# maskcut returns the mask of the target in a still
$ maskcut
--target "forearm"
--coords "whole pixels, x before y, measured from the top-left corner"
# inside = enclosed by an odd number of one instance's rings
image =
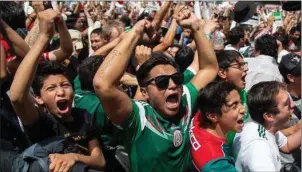
[[[79,154],[75,154],[76,156],[76,162],[80,162],[89,166],[90,167],[94,167],[100,169],[104,168],[106,163],[105,164],[105,160],[103,156],[87,156]]]
[[[0,68],[1,66],[0,71],[0,82],[4,80],[5,80],[5,79],[7,76],[6,66],[5,53],[1,43],[0,44],[0,61],[1,59],[0,64]]]
[[[32,84],[33,80],[35,76],[36,70],[39,62],[39,58],[49,40],[46,36],[40,35],[35,43],[33,48],[31,48],[25,57],[22,61],[17,70],[12,84],[10,90],[10,97],[12,101],[22,101],[28,95],[30,87]]]
[[[17,56],[21,58],[24,58],[27,53],[28,53],[29,49],[29,47],[23,39],[9,26],[2,20],[0,20],[1,22],[1,31],[6,40],[11,43],[13,49]]]
[[[50,53],[50,60],[55,61],[63,61],[71,55],[73,51],[73,47],[71,37],[66,26],[64,22],[57,24],[60,38],[60,48],[51,52]]]
[[[125,73],[121,79],[120,82],[125,85],[134,86],[138,85],[138,83],[137,78],[133,75],[129,73],[125,72]]]
[[[36,19],[33,27],[29,32],[25,38],[25,42],[27,43],[29,47],[32,47],[34,43],[38,37],[39,33],[39,23],[38,19]]]
[[[123,39],[119,37],[117,38],[111,42],[98,49],[98,50],[93,53],[93,55],[102,55],[106,56],[115,46],[116,48],[116,45]]]
[[[134,48],[139,38],[139,35],[134,31],[136,30],[130,30],[125,36],[126,39],[123,39],[108,55],[105,59],[101,66],[98,70],[96,74],[95,78],[97,78],[97,83],[99,83],[95,85],[101,86],[100,85],[108,87],[108,88],[112,86],[117,86],[121,78],[124,73],[124,71],[128,64],[132,51]]]
[[[288,152],[286,153],[289,153],[298,148],[301,144],[301,130],[298,130],[298,131],[291,135],[287,137],[287,144]]]
[[[167,1],[160,9],[155,16],[153,22],[152,21],[152,25],[154,29],[154,30],[158,30],[160,27],[162,21],[169,9],[172,2],[173,1]]]
[[[210,41],[206,36],[203,31],[201,27],[199,29],[193,32],[194,41],[196,45],[198,55],[199,67],[200,70],[207,68],[210,69],[217,69],[218,71],[218,66],[214,50]]]
[[[174,38],[176,33],[177,23],[175,19],[174,20],[173,18],[172,23],[165,36],[161,44],[160,44],[153,49],[153,51],[162,51],[166,49],[167,48],[172,45]]]

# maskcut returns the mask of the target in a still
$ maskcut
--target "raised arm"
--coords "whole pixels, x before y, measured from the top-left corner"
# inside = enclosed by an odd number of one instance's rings
[[[153,21],[152,20],[152,25],[154,29],[154,30],[158,30],[160,27],[163,20],[165,16],[168,12],[169,9],[172,2],[173,1],[166,1],[165,3],[156,14]]]
[[[1,81],[5,80],[7,76],[6,65],[6,61],[5,56],[6,56],[2,45],[0,41],[0,84],[1,82]]]
[[[137,23],[133,28],[133,29],[126,34],[124,39],[110,52],[98,70],[94,78],[94,88],[96,93],[100,100],[105,112],[114,124],[121,124],[125,121],[132,111],[132,105],[131,100],[118,86],[120,80],[123,75],[126,68],[129,62],[131,54],[134,48],[144,29],[146,23],[145,19]]]
[[[58,17],[58,14],[54,11],[49,9],[38,14],[38,17],[40,21],[40,32],[38,38],[35,42],[33,48],[31,48],[18,68],[16,73],[12,84],[10,90],[10,98],[13,107],[15,111],[20,118],[24,125],[28,125],[34,123],[38,118],[38,112],[34,105],[34,104],[29,94],[29,90],[35,76],[37,68],[39,62],[39,58],[48,42],[52,36],[54,32],[54,24],[53,26],[54,19]]]
[[[49,60],[54,61],[63,61],[71,55],[73,51],[73,46],[70,34],[69,33],[66,25],[61,16],[55,21],[59,34],[60,40],[60,45],[59,49],[54,50],[49,53]]]
[[[8,25],[1,19],[0,20],[0,30],[4,37],[8,42],[11,46],[17,56],[21,58],[24,58],[27,53],[28,53],[29,49],[29,47],[23,39]]]
[[[123,32],[119,37],[108,43],[103,46],[94,52],[93,55],[101,55],[105,56],[108,55],[111,50],[118,45],[119,41],[120,43],[123,38],[124,34]]]
[[[188,10],[184,10],[177,16],[176,17],[178,24],[183,27],[186,28],[186,27],[191,29],[196,46],[198,55],[199,66],[199,70],[192,80],[191,81],[194,86],[199,90],[209,83],[214,80],[217,74],[218,70],[218,65],[215,53],[211,43],[208,39],[204,33],[203,28],[203,22],[199,20],[195,17],[190,14]],[[190,17],[189,19],[187,18]]]

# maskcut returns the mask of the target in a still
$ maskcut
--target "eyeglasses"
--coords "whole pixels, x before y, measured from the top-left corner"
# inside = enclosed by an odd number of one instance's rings
[[[248,63],[246,62],[242,62],[244,63],[240,63],[229,65],[229,67],[230,67],[238,69],[242,71],[248,70]]]
[[[155,81],[155,85],[160,89],[167,89],[169,85],[169,83],[170,77],[176,85],[182,85],[184,80],[183,74],[178,72],[176,73],[175,73],[171,75],[164,75],[158,76],[152,79],[151,79],[140,86],[142,87],[146,87],[152,83],[154,81]]]

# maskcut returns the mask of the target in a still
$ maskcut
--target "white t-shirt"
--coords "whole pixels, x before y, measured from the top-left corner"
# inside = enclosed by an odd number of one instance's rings
[[[287,144],[287,137],[285,136],[279,131],[274,135],[269,132],[261,125],[251,120],[244,124],[243,130],[241,133],[237,133],[234,139],[232,150],[234,156],[236,161],[235,165],[238,170],[243,172],[258,171],[280,171],[281,167],[281,163],[280,159],[279,148],[280,148]]]

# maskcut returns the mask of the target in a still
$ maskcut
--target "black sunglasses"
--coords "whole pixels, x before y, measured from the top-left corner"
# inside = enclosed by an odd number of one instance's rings
[[[158,76],[152,79],[151,79],[140,86],[143,87],[147,87],[150,83],[151,85],[151,82],[155,81],[155,85],[160,89],[167,89],[169,85],[169,83],[170,77],[176,85],[182,85],[184,80],[183,74],[178,72],[176,73],[175,73],[171,75],[164,75]]]

